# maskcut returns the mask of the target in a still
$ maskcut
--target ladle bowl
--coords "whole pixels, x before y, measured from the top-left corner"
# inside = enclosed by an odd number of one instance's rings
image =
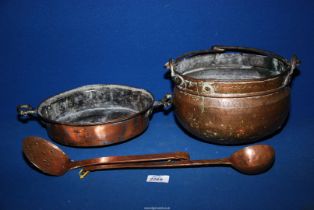
[[[250,174],[257,174],[262,172],[270,168],[273,163],[275,159],[275,151],[271,146],[267,145],[252,145],[254,146],[249,146],[237,151],[237,152],[233,153],[229,159],[231,163],[232,167],[243,173]]]

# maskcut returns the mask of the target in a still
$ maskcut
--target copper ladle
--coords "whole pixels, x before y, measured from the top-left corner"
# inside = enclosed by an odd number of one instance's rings
[[[232,154],[229,158],[225,158],[209,160],[183,160],[167,162],[156,162],[136,163],[114,164],[104,165],[100,165],[84,167],[80,172],[81,179],[85,177],[89,171],[109,169],[132,168],[161,168],[184,167],[202,166],[219,165],[223,165],[230,166],[239,171],[246,174],[257,174],[265,171],[271,167],[275,159],[275,151],[271,146],[267,145],[252,145],[239,150]]]
[[[87,160],[76,161],[70,160],[64,152],[55,145],[48,141],[38,137],[27,137],[23,143],[23,151],[28,160],[39,169],[45,173],[58,176],[63,174],[72,169],[76,168],[83,167],[80,173],[81,179],[90,171],[109,169],[134,168],[152,168],[187,167],[199,166],[220,165],[230,166],[243,173],[248,174],[257,174],[265,171],[271,167],[275,158],[275,151],[271,146],[265,145],[255,145],[246,147],[233,153],[229,158],[225,158],[209,160],[189,160],[189,154],[184,152],[169,153],[163,154],[140,155],[128,156],[117,156],[96,158]]]
[[[122,164],[138,162],[153,161],[185,160],[189,160],[189,154],[185,152],[179,152],[159,154],[142,155],[122,156],[113,156],[96,158],[85,160],[76,161],[70,160],[68,156],[58,147],[52,143],[44,139],[37,137],[32,136],[26,138],[23,142],[23,151],[26,157],[33,165],[46,174],[58,176],[65,174],[69,170],[82,167],[87,166],[102,164]]]

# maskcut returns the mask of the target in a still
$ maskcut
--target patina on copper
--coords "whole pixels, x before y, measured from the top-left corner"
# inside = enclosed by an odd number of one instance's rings
[[[69,158],[59,147],[48,141],[39,137],[31,136],[24,139],[23,144],[23,152],[26,157],[36,168],[49,175],[60,176],[72,169],[83,168],[80,172],[80,177],[84,178],[90,170],[91,171],[110,169],[135,168],[158,168],[191,167],[219,165],[223,165],[230,166],[243,173],[248,174],[256,174],[264,172],[271,167],[275,159],[275,151],[270,145],[257,145],[249,146],[235,152],[228,158],[224,158],[208,160],[190,160],[189,154],[185,152],[179,152],[156,154],[139,155],[119,156],[112,156],[95,158],[86,160],[74,161]]]
[[[20,105],[17,109],[19,116],[26,118],[30,116],[38,118],[46,128],[50,137],[61,144],[80,147],[103,146],[122,142],[132,138],[142,133],[148,126],[150,116],[155,109],[169,105],[171,100],[170,95],[166,95],[162,101],[154,101],[152,94],[145,90],[121,85],[90,85],[81,87],[59,94],[48,99],[41,103],[36,110],[29,105]]]
[[[250,48],[226,46],[214,46],[209,50],[197,51],[186,54],[174,60],[170,60],[165,66],[171,71],[171,76],[174,83],[173,103],[175,110],[175,114],[180,124],[189,132],[195,136],[212,143],[223,144],[238,144],[249,143],[263,138],[273,133],[282,127],[289,113],[290,89],[289,84],[294,71],[299,62],[295,55],[288,61],[282,57],[272,52]]]
[[[166,162],[145,162],[114,164],[99,165],[95,165],[84,167],[80,174],[84,177],[89,171],[93,171],[109,169],[116,169],[129,168],[127,169],[136,168],[165,168],[188,167],[213,166],[230,166],[242,173],[247,174],[258,174],[264,172],[270,168],[273,164],[275,159],[275,150],[271,146],[267,145],[252,145],[254,146],[249,146],[235,152],[229,158],[225,158],[208,160],[173,160]]]
[[[69,170],[86,166],[96,165],[103,164],[101,165],[108,164],[135,163],[160,161],[179,160],[189,160],[189,154],[185,152],[179,152],[156,154],[139,155],[119,156],[111,156],[95,158],[86,160],[74,161],[69,158],[61,149],[52,143],[46,140],[39,137],[31,136],[24,139],[23,144],[23,152],[28,160],[36,167],[43,172],[47,174],[56,176],[60,176],[64,174]]]

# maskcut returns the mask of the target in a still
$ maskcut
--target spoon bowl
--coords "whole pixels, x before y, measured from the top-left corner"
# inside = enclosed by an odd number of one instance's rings
[[[254,146],[249,146],[237,151],[230,156],[229,160],[231,163],[232,167],[239,171],[243,173],[250,174],[257,174],[265,171],[271,167],[275,159],[275,152],[273,148],[271,146],[267,145],[252,145]]]

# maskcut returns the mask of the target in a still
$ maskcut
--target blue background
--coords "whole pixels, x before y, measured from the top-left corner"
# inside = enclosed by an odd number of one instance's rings
[[[155,0],[131,1],[89,1],[84,0],[68,1],[57,0],[53,1],[32,0],[26,1],[0,0],[0,84],[1,89],[0,130],[1,150],[0,209],[144,209],[144,207],[169,207],[173,209],[314,209],[314,134],[313,84],[314,44],[314,5],[312,1],[243,1],[220,0],[210,1],[159,1]],[[162,65],[171,57],[175,57],[192,50],[205,49],[214,44],[238,45],[254,47],[273,51],[288,58],[295,52],[302,61],[300,75],[293,79],[291,114],[288,123],[280,133],[262,142],[274,146],[277,153],[276,162],[272,169],[266,173],[254,176],[243,175],[230,168],[156,169],[122,170],[103,171],[90,174],[87,178],[80,180],[76,171],[72,171],[61,177],[46,176],[29,167],[23,159],[21,148],[22,139],[30,134],[48,138],[44,129],[35,120],[24,124],[16,120],[16,104],[27,103],[37,106],[43,99],[56,94],[82,85],[100,83],[123,84],[144,88],[154,93],[156,99],[162,98],[165,93],[171,92],[170,81],[164,78],[165,70]],[[172,113],[167,116],[161,113],[155,113],[146,132],[134,139],[123,144],[93,149],[82,149],[59,146],[74,160],[100,156],[154,153],[176,151],[188,151],[193,159],[213,158],[227,156],[242,146],[219,146],[198,141],[187,135],[176,124]],[[146,183],[146,177],[151,174],[160,175],[171,175],[169,184]]]

